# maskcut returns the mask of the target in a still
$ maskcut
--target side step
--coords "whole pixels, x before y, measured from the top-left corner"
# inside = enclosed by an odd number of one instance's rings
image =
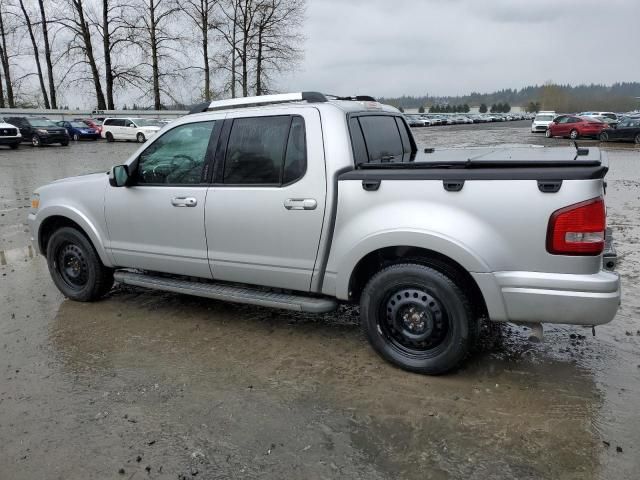
[[[311,313],[324,313],[334,311],[337,307],[337,301],[329,298],[319,298],[307,296],[270,292],[262,290],[216,283],[209,283],[189,281],[130,272],[126,271],[116,271],[114,275],[115,280],[121,283],[131,285],[153,289],[239,303]]]

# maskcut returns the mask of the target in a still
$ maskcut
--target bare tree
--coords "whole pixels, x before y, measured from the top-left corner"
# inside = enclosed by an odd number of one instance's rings
[[[237,86],[237,58],[239,5],[242,0],[222,0],[220,4],[220,14],[222,21],[216,24],[215,28],[219,35],[218,39],[223,46],[217,56],[217,65],[219,69],[228,71],[230,75],[230,81],[228,85],[232,98],[236,98],[237,94],[236,90]]]
[[[211,79],[211,71],[209,53],[210,49],[209,34],[216,24],[215,17],[215,9],[220,0],[183,0],[182,5],[183,11],[198,30],[200,44],[203,64],[202,69],[204,73],[204,96],[205,101],[210,101],[212,96]]]
[[[3,9],[0,8],[0,62],[4,75],[6,90],[7,103],[10,108],[15,108],[15,101],[13,89],[13,85],[10,62],[9,61],[10,55],[7,49],[7,35],[8,33],[5,27],[5,22],[3,16]],[[0,6],[2,8],[4,2],[0,1]]]
[[[162,93],[173,99],[171,90],[166,82],[167,79],[178,79],[181,75],[177,59],[180,53],[178,47],[181,40],[173,24],[180,9],[179,5],[172,0],[139,0],[144,13],[138,17],[138,21],[130,25],[134,40],[140,49],[143,58],[141,65],[150,69],[151,95],[153,99],[154,109],[158,110],[162,108]],[[150,55],[150,61],[146,60]]]
[[[54,82],[52,58],[51,48],[49,39],[48,24],[47,18],[45,10],[44,0],[38,0],[39,7],[41,18],[41,27],[45,52],[45,59],[47,67],[47,71],[49,87],[49,92],[52,109],[57,109],[56,90]]]
[[[51,108],[47,91],[45,84],[40,61],[39,51],[31,19],[24,5],[23,0],[19,0],[20,7],[23,14],[24,20],[31,42],[33,50],[34,61],[36,65],[38,78],[39,79],[40,87],[44,102],[45,109],[49,109]]]
[[[303,20],[305,8],[305,0],[260,0],[256,7],[255,36],[255,91],[257,96],[269,92],[268,82],[270,70],[275,70],[279,72],[294,67],[302,57],[302,51],[297,47],[302,41],[302,37],[298,30]]]

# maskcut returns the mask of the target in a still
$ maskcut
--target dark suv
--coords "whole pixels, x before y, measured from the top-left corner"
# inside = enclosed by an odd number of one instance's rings
[[[26,117],[6,117],[5,120],[9,123],[18,127],[22,135],[23,141],[30,142],[33,146],[38,147],[47,144],[59,143],[63,146],[69,145],[69,137],[65,128],[59,126],[54,122],[46,118]]]

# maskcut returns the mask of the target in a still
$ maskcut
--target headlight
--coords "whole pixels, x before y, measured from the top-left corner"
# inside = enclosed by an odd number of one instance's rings
[[[40,198],[38,193],[33,193],[31,197],[31,210],[32,212],[36,212],[39,208]]]
[[[36,129],[36,132],[39,134],[44,135],[48,135],[48,131],[43,129]]]

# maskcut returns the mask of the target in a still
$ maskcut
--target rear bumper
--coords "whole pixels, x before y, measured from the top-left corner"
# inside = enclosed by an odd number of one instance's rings
[[[620,305],[621,293],[619,276],[613,272],[603,270],[595,274],[585,275],[527,272],[498,272],[482,274],[473,274],[485,298],[491,320],[498,321],[587,325],[598,325],[605,324],[613,320]]]

